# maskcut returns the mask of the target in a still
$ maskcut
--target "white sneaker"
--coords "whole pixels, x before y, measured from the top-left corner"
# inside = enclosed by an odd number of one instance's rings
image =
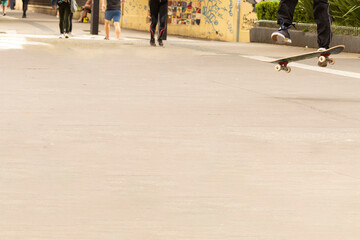
[[[65,38],[69,38],[69,34],[67,33],[65,33]]]
[[[328,50],[325,48],[319,48],[317,51],[320,52]]]
[[[59,39],[63,39],[65,37],[64,34],[60,34],[59,37]]]

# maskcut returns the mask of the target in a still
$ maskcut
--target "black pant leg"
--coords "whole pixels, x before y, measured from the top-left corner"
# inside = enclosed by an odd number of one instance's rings
[[[64,32],[64,18],[66,5],[65,7],[66,2],[65,4],[64,2],[60,4],[59,7],[59,23],[60,33],[63,34]]]
[[[26,15],[27,7],[28,9],[28,4],[29,0],[22,0],[23,4],[23,15]]]
[[[293,17],[296,5],[297,5],[298,1],[299,0],[281,0],[280,2],[278,11],[277,16],[277,23],[280,25],[284,24],[287,25],[291,25],[293,21]]]
[[[156,30],[156,26],[158,21],[159,7],[160,3],[159,0],[150,0],[149,5],[150,9],[151,21],[150,29],[151,39],[154,39],[155,34]]]
[[[331,27],[331,21],[332,23],[331,17],[329,11],[330,4],[329,4],[328,0],[314,0],[314,4],[313,9],[314,17],[317,24],[318,42],[319,48],[329,48],[332,36]]]
[[[70,26],[69,26],[69,31],[70,33],[72,32],[72,18],[73,18],[73,13],[70,11],[70,15],[69,18],[70,18]],[[71,9],[70,9],[71,10]]]
[[[159,35],[158,39],[164,39],[162,38],[167,25],[168,11],[168,1],[165,1],[160,3],[159,11],[160,19],[159,31]]]
[[[65,33],[69,33],[70,25],[70,14],[71,12],[70,5],[69,3],[65,3],[66,7],[65,5],[64,21],[64,23]]]

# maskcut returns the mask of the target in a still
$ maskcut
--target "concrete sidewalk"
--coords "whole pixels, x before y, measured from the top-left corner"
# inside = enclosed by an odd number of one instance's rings
[[[203,41],[170,36],[164,47],[150,47],[147,33],[123,30],[121,41],[104,41],[101,36],[92,38],[86,30],[90,25],[74,23],[74,37],[69,39],[57,39],[57,18],[29,13],[29,19],[22,20],[10,12],[9,17],[0,17],[0,197],[0,240],[141,240],[145,239],[168,240],[322,240],[357,239],[360,234],[360,82],[359,55],[343,53],[335,56],[336,64],[325,69],[317,67],[315,58],[294,64],[291,74],[275,72],[273,65],[263,61],[274,58],[303,52],[309,49],[261,44]]]

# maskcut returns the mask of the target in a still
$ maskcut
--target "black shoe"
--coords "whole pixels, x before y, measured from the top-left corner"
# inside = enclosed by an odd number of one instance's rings
[[[6,16],[6,13],[3,13],[3,16]]]
[[[286,25],[281,25],[280,29],[272,33],[271,37],[274,42],[281,43],[292,43],[288,29],[293,25],[285,26]]]
[[[159,46],[164,46],[162,39],[158,39],[158,42]]]
[[[150,42],[151,47],[152,46],[156,46],[155,39],[151,39]]]
[[[23,13],[22,18],[26,18],[26,14],[24,14]]]

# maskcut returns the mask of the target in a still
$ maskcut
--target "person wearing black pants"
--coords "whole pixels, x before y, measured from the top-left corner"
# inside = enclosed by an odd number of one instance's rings
[[[329,48],[332,37],[331,26],[332,20],[329,11],[329,4],[328,0],[313,0],[313,12],[314,16],[317,26],[318,42],[319,50],[324,50]],[[281,26],[279,30],[275,31],[271,36],[274,41],[291,43],[291,39],[288,30],[293,24],[293,17],[294,13],[298,0],[281,0],[278,11],[277,19],[277,23]]]
[[[28,6],[29,0],[22,0],[23,4],[23,13],[22,18],[26,18],[26,13]]]
[[[152,46],[156,46],[155,41],[155,32],[159,17],[160,15],[159,33],[158,38],[158,42],[160,46],[163,46],[163,41],[164,32],[166,28],[167,22],[168,1],[169,0],[149,0],[150,13],[151,17],[150,34],[151,34],[150,45]]]
[[[59,20],[60,33],[60,37],[58,38],[64,38],[62,37],[69,38],[70,26],[70,16],[71,10],[70,8],[71,4],[70,0],[60,0],[59,2],[58,0],[59,10],[59,14],[60,22]]]

